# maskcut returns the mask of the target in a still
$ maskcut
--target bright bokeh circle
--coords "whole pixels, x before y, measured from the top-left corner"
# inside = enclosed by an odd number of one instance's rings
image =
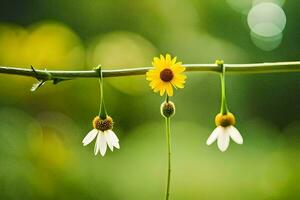
[[[282,8],[276,4],[268,2],[264,2],[266,3],[261,3],[257,5],[256,5],[249,11],[247,19],[249,27],[250,27],[251,31],[258,35],[266,37],[272,37],[277,35],[281,33],[284,29],[286,25],[286,16]]]

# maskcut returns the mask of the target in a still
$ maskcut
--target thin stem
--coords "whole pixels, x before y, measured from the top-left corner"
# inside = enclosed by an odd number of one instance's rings
[[[99,114],[99,115],[101,119],[105,119],[107,115],[106,109],[104,101],[104,97],[103,93],[104,95],[103,84],[103,78],[101,68],[100,68],[95,71],[98,71],[99,77],[99,82],[100,98]]]
[[[39,70],[35,69],[35,72],[31,69],[11,67],[4,66],[0,66],[0,73],[7,74],[11,74],[25,76],[34,77],[39,79],[48,80],[59,80],[79,78],[98,78],[99,74],[95,70],[85,71],[69,71],[43,70]],[[226,64],[226,71],[230,73],[265,73],[288,72],[300,72],[300,61],[296,61],[294,62],[282,62],[266,63],[244,64]],[[102,70],[103,74],[103,77],[114,77],[125,76],[144,75],[152,67],[145,67],[143,68],[132,68],[128,69],[108,70]],[[216,64],[187,64],[183,66],[185,66],[187,72],[220,72],[220,67]]]
[[[220,64],[222,71],[221,75],[220,73],[221,83],[221,110],[220,112],[224,115],[226,115],[228,113],[228,109],[226,97],[226,92],[225,75],[225,71],[226,69],[223,63],[221,66]]]
[[[168,104],[169,100],[169,97],[167,93],[166,96],[166,100],[165,100]]]
[[[167,177],[166,194],[166,200],[168,200],[170,195],[170,187],[171,165],[171,146],[170,129],[170,117],[166,118],[165,117],[166,131],[167,148],[168,156],[167,154],[168,158],[168,166]]]

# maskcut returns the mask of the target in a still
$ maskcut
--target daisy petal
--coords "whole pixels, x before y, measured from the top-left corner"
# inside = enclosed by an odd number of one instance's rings
[[[219,149],[223,152],[226,151],[229,145],[230,140],[230,136],[228,132],[227,130],[226,132],[226,128],[223,128],[223,129],[220,133],[218,137],[218,141],[217,141]]]
[[[104,135],[106,139],[107,143],[107,144],[109,147],[112,152],[113,150],[113,138],[111,138],[111,136],[108,131],[104,131]]]
[[[94,129],[90,131],[85,137],[82,142],[84,146],[85,146],[92,142],[95,138],[97,136],[98,130]]]
[[[119,140],[115,133],[111,130],[107,131],[110,132],[107,134],[110,134],[110,138],[111,136],[113,146],[118,149],[120,148],[119,141]]]
[[[218,136],[221,132],[222,134],[223,128],[219,126],[217,127],[216,127],[209,137],[206,142],[207,145],[211,145],[218,137]]]
[[[243,144],[243,139],[241,135],[237,129],[233,126],[229,126],[231,127],[228,127],[228,131],[230,136],[234,142],[236,142],[238,144]]]
[[[106,137],[105,137],[103,132],[100,132],[99,135],[99,143],[100,153],[103,157],[105,155],[107,148],[107,144]]]
[[[100,149],[100,141],[101,133],[98,133],[98,134],[94,148],[94,154],[97,155]]]

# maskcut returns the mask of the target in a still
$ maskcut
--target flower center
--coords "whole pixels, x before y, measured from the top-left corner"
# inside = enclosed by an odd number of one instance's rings
[[[167,69],[165,69],[160,72],[160,79],[165,82],[169,82],[173,79],[174,75],[171,69],[165,68]]]
[[[113,127],[113,121],[111,117],[107,116],[107,118],[106,119],[102,119],[98,116],[96,116],[93,121],[93,127],[98,130],[102,131],[111,130]]]
[[[215,118],[215,122],[216,126],[220,126],[225,127],[232,125],[234,125],[236,120],[235,119],[234,115],[231,113],[227,113],[226,115],[222,115],[220,112]]]

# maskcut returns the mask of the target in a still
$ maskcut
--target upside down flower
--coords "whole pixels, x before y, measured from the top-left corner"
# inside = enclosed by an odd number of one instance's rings
[[[228,147],[230,142],[230,138],[235,142],[238,144],[243,144],[243,139],[241,135],[238,130],[234,127],[235,123],[235,118],[233,114],[229,112],[225,114],[220,113],[216,116],[215,121],[217,127],[216,127],[207,140],[206,145],[210,145],[215,141],[217,140],[218,147],[222,152],[226,151]]]
[[[172,59],[170,55],[166,53],[166,56],[160,55],[160,58],[156,57],[154,57],[152,64],[153,65],[153,69],[151,69],[146,73],[147,79],[150,83],[150,87],[155,91],[153,92],[159,92],[161,96],[166,92],[168,96],[173,96],[173,87],[178,88],[184,88],[184,85],[186,77],[183,73],[185,71],[185,67],[183,67],[181,62],[176,62],[177,58],[175,57]]]
[[[106,119],[102,119],[98,116],[96,116],[93,121],[93,127],[94,129],[89,132],[85,137],[82,142],[84,146],[88,145],[90,143],[97,137],[95,145],[94,150],[95,155],[97,155],[99,151],[102,156],[104,156],[106,152],[107,148],[107,145],[113,152],[114,147],[118,149],[120,148],[119,144],[119,140],[116,135],[112,130],[113,125],[113,121],[111,117],[107,116]]]

